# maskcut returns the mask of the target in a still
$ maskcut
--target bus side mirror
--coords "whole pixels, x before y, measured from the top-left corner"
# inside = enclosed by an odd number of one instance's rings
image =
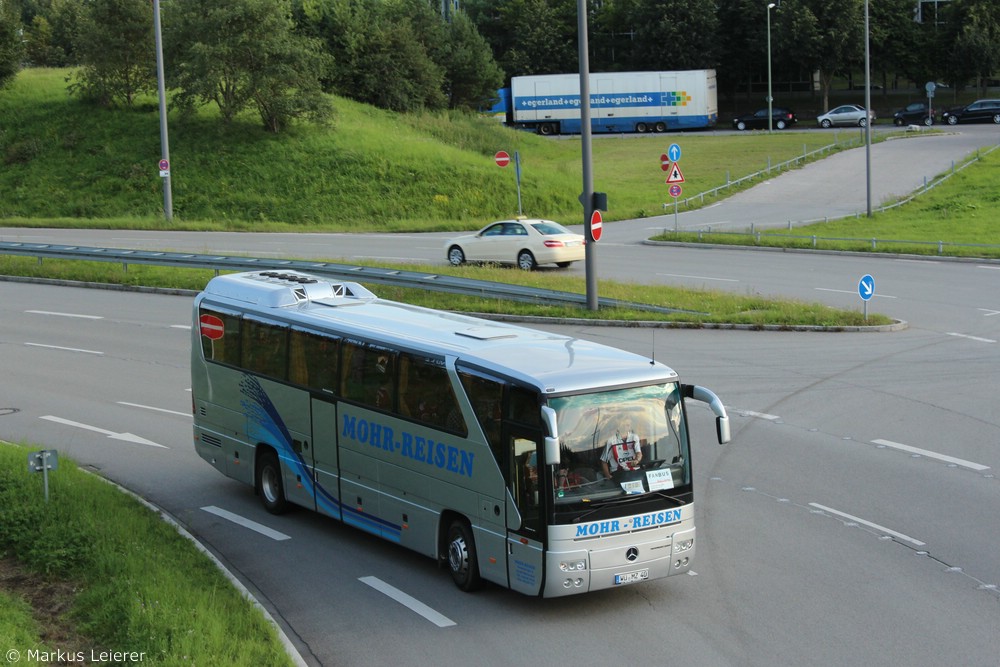
[[[729,442],[731,437],[729,419],[724,406],[722,402],[717,395],[707,388],[695,385],[682,385],[682,396],[706,403],[717,417],[716,423],[717,435],[719,444],[725,444]]]
[[[544,439],[544,447],[545,465],[551,465],[560,463],[560,444],[555,410],[548,406],[541,406],[541,413],[542,420],[546,425],[549,433]]]
[[[729,442],[731,438],[730,431],[730,425],[728,416],[723,417],[717,417],[716,424],[718,440],[719,444],[725,444]]]

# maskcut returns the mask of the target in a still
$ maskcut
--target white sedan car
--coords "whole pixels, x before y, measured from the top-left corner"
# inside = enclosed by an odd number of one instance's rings
[[[457,266],[469,261],[478,262],[514,263],[521,269],[531,270],[542,264],[555,264],[563,269],[575,261],[583,260],[585,255],[584,236],[571,232],[560,224],[548,219],[519,219],[495,221],[476,233],[450,239],[445,243],[446,257],[450,263]]]

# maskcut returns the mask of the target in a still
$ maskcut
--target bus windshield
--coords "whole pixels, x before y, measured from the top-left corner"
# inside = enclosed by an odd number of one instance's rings
[[[550,399],[549,404],[556,412],[560,439],[560,464],[549,467],[553,478],[554,504],[564,506],[619,498],[624,495],[671,494],[672,490],[690,484],[690,463],[687,432],[680,387],[676,381],[660,384],[588,394],[566,396]]]

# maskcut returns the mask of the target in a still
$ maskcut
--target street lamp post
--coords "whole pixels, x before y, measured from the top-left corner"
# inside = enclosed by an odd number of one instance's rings
[[[767,66],[768,88],[767,94],[768,112],[768,129],[770,134],[773,130],[773,107],[772,84],[772,68],[771,45],[770,12],[777,5],[774,3],[767,4]]]

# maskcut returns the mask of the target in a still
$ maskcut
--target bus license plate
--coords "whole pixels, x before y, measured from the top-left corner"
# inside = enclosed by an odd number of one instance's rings
[[[649,569],[644,569],[638,571],[616,574],[614,576],[615,585],[628,584],[648,579],[649,575]]]

